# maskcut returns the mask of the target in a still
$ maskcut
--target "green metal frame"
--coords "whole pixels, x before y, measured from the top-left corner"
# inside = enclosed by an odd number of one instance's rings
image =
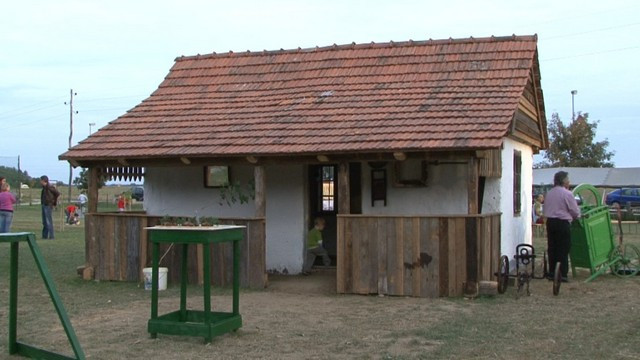
[[[0,243],[10,243],[10,279],[9,312],[9,326],[8,343],[9,354],[15,354],[37,359],[54,360],[65,360],[72,359],[83,360],[86,358],[75,333],[48,269],[41,254],[33,233],[25,232],[20,233],[8,233],[0,234]],[[19,242],[27,242],[44,283],[58,315],[74,353],[76,357],[70,357],[38,348],[34,346],[17,341],[17,329],[18,283],[18,268]]]
[[[591,192],[596,200],[596,205],[585,204],[581,205],[581,213],[582,217],[572,222],[571,227],[571,248],[570,252],[572,273],[575,278],[575,267],[590,268],[591,276],[584,281],[588,282],[605,273],[613,263],[620,260],[620,258],[612,258],[612,253],[616,247],[609,209],[606,205],[601,204],[597,189],[591,185],[587,184],[581,184],[573,190],[573,195],[579,195],[582,191],[587,191]]]
[[[156,338],[158,333],[173,335],[202,336],[208,344],[213,337],[237,330],[242,326],[242,318],[239,312],[239,284],[240,242],[244,236],[244,226],[220,226],[218,227],[183,227],[179,228],[159,227],[147,228],[150,234],[149,238],[152,244],[152,275],[151,304],[151,317],[148,323],[148,331],[152,338]],[[160,243],[168,243],[181,244],[181,279],[180,310],[158,316],[158,287],[159,263],[159,247]],[[210,248],[212,243],[233,242],[233,299],[232,312],[211,312],[211,271]],[[203,244],[203,293],[204,311],[187,310],[188,254],[188,245]]]

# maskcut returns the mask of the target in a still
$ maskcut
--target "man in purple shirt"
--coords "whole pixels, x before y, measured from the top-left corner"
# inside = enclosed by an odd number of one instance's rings
[[[554,187],[546,193],[543,211],[546,220],[548,243],[548,249],[550,269],[550,279],[553,279],[556,262],[560,262],[560,269],[562,277],[562,281],[568,282],[568,257],[571,246],[571,236],[570,225],[572,221],[580,217],[580,210],[574,197],[572,192],[568,190],[570,185],[568,173],[563,171],[558,171],[554,176]]]

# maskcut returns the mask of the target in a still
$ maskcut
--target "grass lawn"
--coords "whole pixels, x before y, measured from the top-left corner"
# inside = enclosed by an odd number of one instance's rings
[[[83,281],[76,274],[76,266],[84,264],[84,230],[82,225],[60,228],[61,213],[56,214],[56,240],[40,240],[40,206],[20,206],[15,213],[13,231],[34,231],[43,254],[85,353],[89,359],[238,359],[303,359],[640,359],[640,276],[624,279],[605,274],[589,284],[582,283],[589,275],[584,269],[568,284],[563,284],[559,296],[553,296],[550,282],[538,279],[532,282],[532,295],[516,300],[511,286],[504,295],[474,299],[425,299],[335,294],[335,272],[315,273],[310,276],[270,276],[270,287],[262,291],[241,291],[240,302],[244,325],[238,332],[215,338],[211,344],[203,344],[202,339],[159,335],[157,339],[150,339],[145,329],[150,311],[150,293],[135,283]],[[71,354],[64,334],[26,245],[20,245],[19,311],[18,336],[20,340],[48,349]],[[8,244],[0,244],[0,358],[9,358],[7,352]],[[179,290],[172,285],[160,295],[160,313],[176,310],[179,303]],[[228,311],[231,305],[230,290],[217,288],[212,295],[214,310]],[[189,308],[202,309],[201,288],[192,285],[189,289]],[[635,233],[625,234],[625,242],[640,244],[640,237],[636,224]],[[540,254],[544,248],[544,239],[538,238],[534,241]],[[111,203],[103,208],[115,209]]]

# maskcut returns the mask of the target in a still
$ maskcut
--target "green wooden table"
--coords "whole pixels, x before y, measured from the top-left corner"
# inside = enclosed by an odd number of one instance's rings
[[[85,356],[57,291],[52,278],[35,240],[35,234],[27,232],[19,233],[4,233],[0,234],[0,243],[10,243],[10,274],[9,297],[9,317],[8,349],[10,354],[15,354],[38,359],[54,360],[75,359],[84,360]],[[26,242],[29,246],[34,259],[56,311],[62,324],[76,358],[70,357],[42,349],[17,341],[18,273],[19,242]]]
[[[149,239],[152,245],[152,275],[151,306],[151,317],[148,323],[148,331],[154,339],[158,333],[174,335],[203,336],[206,342],[211,342],[213,336],[217,336],[238,329],[242,326],[242,319],[239,310],[239,276],[240,242],[244,236],[245,226],[225,225],[208,227],[166,226],[148,227]],[[158,293],[159,245],[168,243],[181,244],[181,285],[180,310],[158,316]],[[211,312],[211,271],[210,248],[212,243],[233,242],[233,301],[232,312]],[[204,311],[186,310],[186,299],[188,276],[188,246],[201,244],[203,248],[203,278]]]

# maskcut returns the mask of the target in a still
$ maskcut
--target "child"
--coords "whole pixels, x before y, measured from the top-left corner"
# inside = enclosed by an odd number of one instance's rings
[[[308,232],[307,241],[306,263],[304,264],[303,275],[309,275],[311,268],[313,265],[317,256],[322,256],[324,266],[329,266],[331,262],[327,252],[322,245],[322,231],[325,226],[325,220],[322,218],[316,218],[314,222],[314,227]]]
[[[77,208],[74,204],[69,204],[65,209],[66,219],[68,224],[72,224],[70,225],[76,224],[77,220],[77,214],[76,212]]]
[[[125,210],[125,200],[124,195],[121,194],[118,199],[117,205],[118,207],[119,212],[124,212]]]

